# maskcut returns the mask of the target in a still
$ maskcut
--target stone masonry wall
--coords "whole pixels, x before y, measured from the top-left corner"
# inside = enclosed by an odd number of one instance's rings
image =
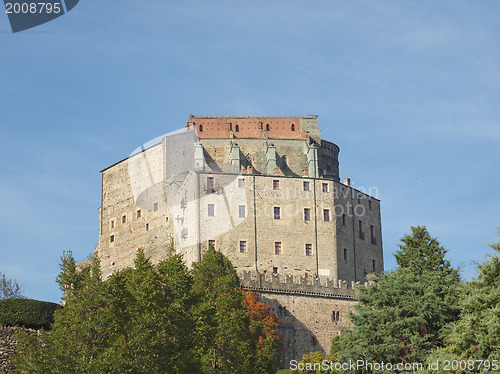
[[[15,327],[8,327],[0,326],[0,374],[4,374],[12,372],[14,368],[11,362],[13,356],[14,356],[16,348],[18,343],[15,339],[15,334],[20,331],[27,331],[27,332],[39,335],[41,333],[37,330],[31,329],[27,329],[23,327],[13,326]]]

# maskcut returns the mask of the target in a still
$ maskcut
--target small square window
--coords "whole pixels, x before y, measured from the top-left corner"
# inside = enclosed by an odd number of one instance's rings
[[[115,237],[116,236],[112,235],[110,237],[110,242],[113,243],[115,239]]]
[[[303,190],[306,191],[310,191],[310,182],[306,181],[304,181],[303,184]]]
[[[125,224],[126,222],[126,215],[123,215],[122,218],[122,224]]]
[[[110,224],[112,230],[113,229],[115,228],[115,222],[113,219]]]
[[[280,181],[278,180],[273,180],[273,189],[276,190],[280,189]]]
[[[208,204],[208,216],[215,216],[215,205],[213,204]]]
[[[159,208],[158,203],[159,202],[155,202],[153,207],[153,211],[158,211],[158,206]]]
[[[328,192],[328,183],[322,183],[322,191],[324,192]]]
[[[305,208],[304,211],[304,220],[306,221],[310,221],[311,217],[311,209],[309,208]]]
[[[324,217],[324,221],[330,221],[330,210],[328,209],[324,209],[323,212]]]
[[[278,274],[278,268],[277,267],[273,267],[273,274]]]
[[[141,210],[137,210],[136,214],[137,218],[137,219],[141,218]]]
[[[238,188],[244,188],[245,186],[245,179],[241,178],[239,178],[238,181]]]
[[[280,218],[280,207],[274,207],[274,218],[275,220],[279,220]]]
[[[305,244],[305,255],[307,256],[311,256],[313,255],[312,244]]]
[[[280,242],[275,242],[275,255],[281,255],[282,251],[282,243]]]
[[[247,245],[246,241],[240,241],[240,253],[246,253],[247,251]]]
[[[239,218],[245,218],[246,216],[246,209],[245,205],[239,205]]]
[[[209,248],[213,248],[215,250],[216,247],[214,246],[216,245],[215,240],[209,240],[208,242],[208,246]]]

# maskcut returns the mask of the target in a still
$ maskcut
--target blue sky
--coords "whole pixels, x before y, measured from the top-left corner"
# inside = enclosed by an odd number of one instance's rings
[[[448,250],[448,255],[454,266],[463,266],[463,276],[469,280],[476,273],[471,261],[482,261],[489,248],[484,244],[496,241],[496,227],[500,225],[500,30],[498,1],[318,1],[185,1],[181,2],[112,0],[82,1],[69,14],[36,28],[12,35],[6,14],[0,17],[0,124],[1,128],[0,167],[0,270],[23,285],[27,297],[58,302],[62,296],[55,282],[62,250],[72,250],[77,260],[86,259],[97,244],[101,170],[119,160],[150,139],[182,127],[191,113],[198,115],[297,115],[318,114],[322,137],[340,145],[340,177],[350,177],[355,187],[376,188],[382,203],[383,240],[386,270],[395,267],[393,256],[400,238],[415,225],[426,225]]]

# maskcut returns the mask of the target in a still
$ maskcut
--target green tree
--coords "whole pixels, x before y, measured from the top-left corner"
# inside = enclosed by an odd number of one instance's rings
[[[500,365],[500,258],[498,254],[492,256],[485,262],[478,265],[478,274],[477,278],[466,284],[464,288],[460,303],[460,319],[448,326],[445,342],[447,346],[433,353],[432,360],[440,359],[442,363],[444,358],[459,360],[484,360],[485,362],[482,366],[480,372],[487,372],[494,371],[491,366],[492,360],[497,360],[497,364]],[[489,246],[500,254],[500,242]],[[461,372],[471,372],[466,368]]]
[[[425,228],[412,228],[413,236],[405,236],[397,256],[400,267],[394,271],[385,274],[378,278],[375,284],[361,289],[358,299],[359,303],[355,307],[355,313],[351,315],[352,328],[340,341],[342,348],[339,353],[340,361],[363,359],[372,362],[388,362],[392,363],[423,362],[431,350],[443,345],[442,334],[444,326],[458,318],[458,298],[459,278],[456,270],[449,267],[444,259],[444,251],[437,241],[429,236]],[[436,249],[436,254],[431,253]]]
[[[446,249],[440,245],[437,239],[432,237],[425,226],[411,227],[411,235],[406,234],[401,240],[402,244],[399,245],[399,249],[395,254],[396,261],[400,268],[409,268],[415,273],[420,273],[426,271],[440,270],[447,273],[455,271],[451,267],[451,265],[448,260],[445,260]]]
[[[250,320],[243,306],[243,295],[241,291],[238,277],[229,260],[211,247],[205,254],[201,262],[193,264],[193,292],[198,301],[194,312],[196,318],[197,340],[196,349],[199,353],[204,373],[253,373],[256,345],[252,338],[250,330]]]

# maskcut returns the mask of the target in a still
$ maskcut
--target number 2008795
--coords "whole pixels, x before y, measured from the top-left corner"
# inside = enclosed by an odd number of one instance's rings
[[[9,14],[37,14],[35,13],[41,14],[43,13],[48,14],[53,13],[57,14],[61,13],[61,8],[59,3],[48,3],[41,2],[37,3],[5,3],[6,9],[6,13]]]

